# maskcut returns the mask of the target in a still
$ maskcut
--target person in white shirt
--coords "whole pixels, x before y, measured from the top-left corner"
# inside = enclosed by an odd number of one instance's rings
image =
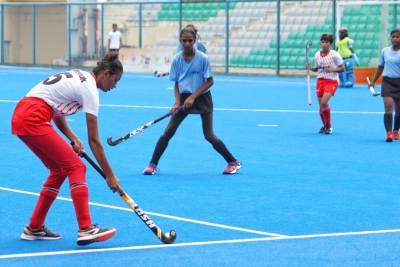
[[[116,52],[111,52],[103,57],[97,64],[90,73],[82,70],[76,69],[56,74],[42,81],[29,91],[25,97],[18,102],[14,111],[11,122],[12,134],[16,135],[43,163],[50,173],[42,186],[38,200],[29,223],[24,229],[21,238],[25,240],[56,240],[61,238],[60,234],[50,231],[44,224],[48,211],[57,197],[61,186],[68,176],[71,197],[73,202],[78,223],[78,245],[89,245],[90,243],[104,241],[112,237],[117,231],[113,228],[101,228],[92,222],[89,207],[88,194],[88,186],[86,182],[86,166],[79,157],[84,151],[84,146],[82,142],[69,126],[65,116],[72,115],[81,110],[86,113],[86,121],[89,146],[97,161],[106,175],[106,183],[114,193],[121,191],[118,179],[115,175],[107,159],[99,137],[97,120],[99,105],[99,96],[98,87],[102,92],[107,92],[116,87],[117,83],[121,78],[123,73],[123,67]],[[58,129],[71,143],[72,147],[53,127],[51,121],[56,125]]]
[[[323,34],[320,39],[321,50],[316,53],[314,57],[315,67],[311,67],[310,63],[306,63],[306,69],[310,70],[317,73],[316,95],[317,95],[320,108],[319,111],[323,126],[319,131],[319,133],[332,134],[331,117],[331,111],[328,102],[335,93],[338,86],[339,77],[338,73],[344,71],[343,58],[335,51],[330,49],[334,41],[333,35]]]
[[[113,30],[108,33],[108,53],[111,52],[118,52],[119,50],[122,46],[122,34],[121,32],[117,30],[117,24],[113,24],[112,27]]]

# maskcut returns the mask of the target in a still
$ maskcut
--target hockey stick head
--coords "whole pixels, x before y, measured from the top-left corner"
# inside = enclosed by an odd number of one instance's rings
[[[176,232],[173,230],[170,231],[170,232],[163,234],[162,235],[160,240],[165,244],[170,244],[174,243],[174,242],[176,239]]]
[[[309,52],[309,48],[310,48],[312,44],[311,40],[308,40],[306,44],[306,58],[307,64],[309,62],[308,57]]]
[[[161,73],[157,71],[155,71],[154,74],[155,77],[163,77],[169,75],[169,72]]]
[[[376,92],[372,93],[372,96],[377,96],[381,94],[381,92]]]
[[[109,136],[108,135],[107,142],[110,146],[114,146],[120,143],[120,142],[117,141],[119,140],[113,141],[112,142],[112,138],[113,137]]]
[[[306,44],[306,48],[307,50],[311,47],[312,43],[311,40],[308,40]]]

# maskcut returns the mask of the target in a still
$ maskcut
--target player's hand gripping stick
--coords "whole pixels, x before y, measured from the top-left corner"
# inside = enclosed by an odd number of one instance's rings
[[[368,87],[372,95],[373,96],[377,96],[381,94],[380,92],[375,92],[374,87],[372,86],[370,86]],[[368,85],[371,84],[371,83],[368,77],[366,77],[366,79],[368,83]]]

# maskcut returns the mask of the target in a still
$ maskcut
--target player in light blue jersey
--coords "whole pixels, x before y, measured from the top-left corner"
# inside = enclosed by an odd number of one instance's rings
[[[213,128],[213,103],[210,88],[213,84],[213,75],[208,57],[202,52],[193,47],[196,40],[196,32],[190,28],[183,28],[180,33],[180,41],[184,49],[174,57],[170,69],[169,80],[174,81],[174,87],[175,103],[171,110],[174,113],[164,132],[159,139],[157,143],[150,162],[142,173],[147,175],[151,175],[156,173],[158,162],[168,145],[169,141],[174,135],[179,126],[188,114],[200,114],[205,139],[212,144],[213,148],[220,154],[221,154],[228,164],[227,168],[222,172],[225,174],[233,174],[241,168],[241,164],[229,151],[225,145],[219,138],[215,136]],[[182,105],[182,110],[176,110]]]
[[[188,28],[190,28],[194,30],[196,35],[196,40],[193,46],[195,49],[200,51],[204,53],[208,52],[206,48],[201,41],[200,37],[197,32],[197,30],[193,24],[189,24],[185,27]],[[183,45],[180,43],[179,43],[177,52],[179,53],[180,52],[184,49]]]
[[[387,133],[386,138],[386,142],[391,142],[394,140],[399,140],[400,118],[400,27],[391,31],[390,33],[392,46],[387,47],[382,50],[379,63],[375,73],[368,87],[375,86],[375,83],[383,72],[381,94],[383,98],[384,107],[385,111],[384,116],[384,125]],[[394,126],[392,131],[393,119],[393,110],[395,110]]]

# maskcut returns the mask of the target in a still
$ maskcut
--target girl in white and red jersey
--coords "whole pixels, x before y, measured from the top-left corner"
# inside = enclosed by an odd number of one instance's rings
[[[342,57],[335,51],[330,49],[334,41],[333,35],[323,34],[320,39],[320,45],[322,49],[316,53],[314,57],[315,67],[311,67],[310,63],[306,63],[306,68],[314,72],[318,72],[317,74],[316,95],[317,95],[320,108],[319,111],[323,126],[319,131],[319,133],[331,134],[332,132],[330,107],[328,104],[329,99],[334,95],[338,86],[339,77],[338,73],[344,71],[343,61]]]
[[[112,52],[105,56],[90,73],[77,69],[56,74],[46,79],[37,85],[17,104],[12,117],[12,134],[17,135],[51,172],[42,186],[38,200],[29,223],[24,229],[21,238],[27,240],[53,240],[60,239],[61,235],[53,232],[44,226],[47,213],[58,194],[61,186],[68,176],[71,196],[74,206],[79,228],[77,245],[87,245],[93,242],[105,241],[115,235],[116,229],[112,228],[101,228],[92,223],[89,209],[88,196],[88,188],[85,177],[86,173],[86,166],[79,157],[84,151],[82,142],[69,126],[65,116],[74,114],[82,109],[86,114],[88,140],[91,150],[105,174],[107,184],[113,192],[120,190],[119,181],[108,162],[101,142],[99,138],[97,117],[99,106],[99,95],[98,88],[105,92],[115,88],[123,73],[123,66],[119,60],[117,52]],[[52,126],[51,120],[72,144],[73,148],[66,141]]]

